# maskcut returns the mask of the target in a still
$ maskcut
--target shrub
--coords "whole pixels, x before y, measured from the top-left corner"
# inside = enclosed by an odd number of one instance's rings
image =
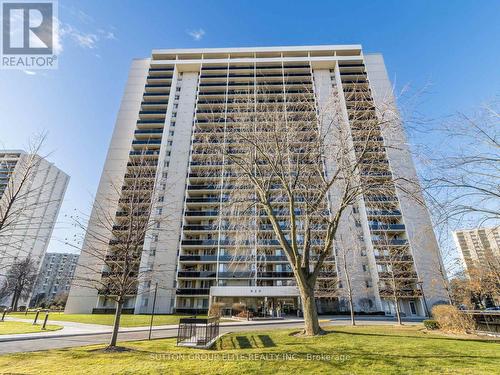
[[[234,303],[232,306],[233,315],[238,315],[240,312],[245,311],[246,311],[246,305],[243,303]]]
[[[424,320],[423,323],[426,328],[430,330],[434,330],[439,329],[439,325],[437,321],[435,320]]]
[[[236,316],[240,318],[245,318],[252,319],[253,317],[253,313],[251,311],[247,310],[246,311],[242,311],[237,314]]]
[[[211,305],[209,312],[209,317],[221,317],[222,313],[222,309],[225,307],[225,303],[220,302],[216,302]]]
[[[432,315],[434,319],[438,324],[440,329],[451,332],[460,333],[468,333],[474,330],[475,326],[474,322],[470,316],[464,313],[459,310],[454,306],[450,305],[437,305],[432,308]]]

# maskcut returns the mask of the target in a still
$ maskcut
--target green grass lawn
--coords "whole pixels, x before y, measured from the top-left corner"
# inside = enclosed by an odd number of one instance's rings
[[[107,325],[112,325],[114,320],[114,314],[66,314],[57,312],[59,313],[49,313],[49,321],[65,321],[94,324]],[[150,315],[142,315],[124,314],[121,318],[121,327],[128,327],[149,326],[151,317]],[[154,320],[154,325],[162,325],[177,324],[182,317],[186,317],[186,315],[155,315]],[[26,315],[23,313],[10,313],[6,316],[27,319],[33,319],[36,314],[31,312]],[[40,313],[39,319],[43,319],[46,313]]]
[[[324,337],[302,338],[291,336],[291,330],[258,331],[230,334],[223,337],[213,350],[206,351],[176,347],[174,339],[168,339],[123,343],[131,352],[107,353],[95,350],[103,347],[97,346],[0,356],[0,373],[47,374],[80,374],[97,373],[101,375],[112,374],[274,374],[382,374],[495,374],[500,367],[500,341],[472,338],[458,338],[436,333],[428,333],[420,325],[403,327],[383,326],[332,327]]]
[[[62,326],[54,325],[47,325],[45,330],[41,330],[42,324],[33,325],[30,323],[19,322],[9,321],[0,322],[0,335],[29,333],[53,331],[58,330],[63,328]]]

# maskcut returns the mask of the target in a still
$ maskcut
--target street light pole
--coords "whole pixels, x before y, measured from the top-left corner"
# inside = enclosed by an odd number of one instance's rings
[[[153,303],[152,310],[151,318],[150,323],[149,335],[148,340],[151,340],[152,331],[153,321],[154,316],[155,308],[157,293],[158,283],[155,283],[155,287]]]

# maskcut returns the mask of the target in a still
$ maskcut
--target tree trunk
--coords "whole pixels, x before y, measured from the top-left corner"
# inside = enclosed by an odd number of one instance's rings
[[[11,302],[11,307],[13,311],[17,311],[19,298],[20,292],[19,294],[17,290],[15,290],[13,295],[12,304]]]
[[[117,342],[118,333],[120,325],[120,322],[123,304],[123,300],[121,299],[116,302],[116,309],[113,327],[113,330],[109,347],[115,347]]]
[[[316,303],[314,295],[314,287],[310,287],[306,282],[303,283],[307,285],[302,285],[301,279],[297,278],[298,280],[301,299],[303,311],[304,323],[304,334],[308,336],[320,335],[323,331],[319,325]]]
[[[356,325],[355,321],[354,312],[353,303],[352,294],[353,293],[349,292],[349,305],[350,311],[351,323],[354,327]]]
[[[397,319],[397,323],[400,325],[402,325],[401,317],[400,315],[399,304],[399,300],[397,296],[395,294],[394,296],[394,300],[396,315]]]

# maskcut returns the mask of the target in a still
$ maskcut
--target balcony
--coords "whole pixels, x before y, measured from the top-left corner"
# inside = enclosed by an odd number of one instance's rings
[[[147,92],[142,95],[145,97],[156,97],[169,96],[169,92],[167,91],[165,92],[159,92],[161,93],[155,92]]]
[[[252,272],[244,272],[240,271],[238,272],[234,271],[236,272],[219,272],[218,276],[219,278],[232,279],[248,278],[252,278],[256,275]]]
[[[401,289],[397,290],[397,295],[400,297],[418,297],[422,295],[421,291],[415,288],[416,289],[410,288],[403,288],[405,289]],[[381,297],[391,297],[391,299],[393,295],[393,291],[389,288],[381,288],[379,291]]]
[[[385,255],[375,255],[377,262],[409,262],[413,261],[413,257],[410,255],[397,255],[393,256]]]
[[[150,80],[171,80],[173,78],[172,75],[162,75],[158,74],[160,75],[151,75],[147,76],[147,79]]]
[[[149,120],[139,120],[138,119],[137,124],[163,124],[166,122],[163,120],[152,120],[147,119]]]
[[[165,111],[151,111],[141,110],[140,112],[139,110],[139,115],[165,115]]]
[[[213,216],[217,216],[219,215],[219,211],[210,211],[206,210],[208,211],[187,211],[185,212],[185,216],[192,217],[198,217],[198,216],[202,217]]]
[[[392,173],[390,172],[380,172],[373,171],[369,172],[362,172],[361,175],[362,177],[369,178],[390,178],[392,177]]]
[[[217,203],[221,202],[221,198],[217,197],[212,197],[208,198],[186,198],[186,202],[189,203]],[[222,202],[226,202],[227,200],[227,198],[222,198]]]
[[[141,106],[164,106],[168,104],[168,100],[163,100],[161,101],[145,101],[141,102]]]
[[[197,261],[204,262],[216,262],[217,260],[217,255],[180,255],[178,259],[182,262],[199,262]]]
[[[151,139],[147,140],[134,140],[132,141],[132,145],[159,145],[161,144],[161,140],[157,139]]]
[[[208,239],[204,240],[183,240],[181,241],[181,245],[187,246],[185,245],[196,246],[201,246],[218,245],[219,243],[219,241],[215,239]],[[222,240],[221,243],[222,245]]]
[[[152,66],[149,70],[149,72],[164,72],[162,71],[169,72],[173,72],[174,68],[172,67],[158,67],[154,68]]]
[[[408,240],[404,239],[392,239],[390,240],[372,240],[372,241],[374,245],[385,246],[403,246],[408,245]]]
[[[218,230],[219,227],[216,225],[184,225],[183,228],[184,231],[214,231]]]
[[[177,276],[183,278],[215,278],[216,276],[216,271],[178,271]]]
[[[159,151],[157,150],[144,150],[140,151],[130,151],[129,154],[130,156],[151,155],[159,155]]]
[[[260,278],[290,278],[294,277],[293,272],[289,271],[280,272],[276,271],[259,271],[256,275]]]
[[[397,210],[368,210],[366,211],[368,216],[401,216],[401,211]]]
[[[398,201],[397,197],[385,196],[365,196],[365,201],[372,202],[396,202]]]
[[[156,129],[139,129],[135,130],[134,134],[140,135],[143,134],[159,134],[159,135],[163,134],[163,128],[160,128]]]
[[[179,295],[209,295],[210,289],[208,288],[180,288],[176,290],[176,294]]]
[[[388,231],[392,230],[397,231],[401,231],[405,230],[405,225],[403,224],[373,224],[369,225],[369,227],[371,230],[378,231]]]

